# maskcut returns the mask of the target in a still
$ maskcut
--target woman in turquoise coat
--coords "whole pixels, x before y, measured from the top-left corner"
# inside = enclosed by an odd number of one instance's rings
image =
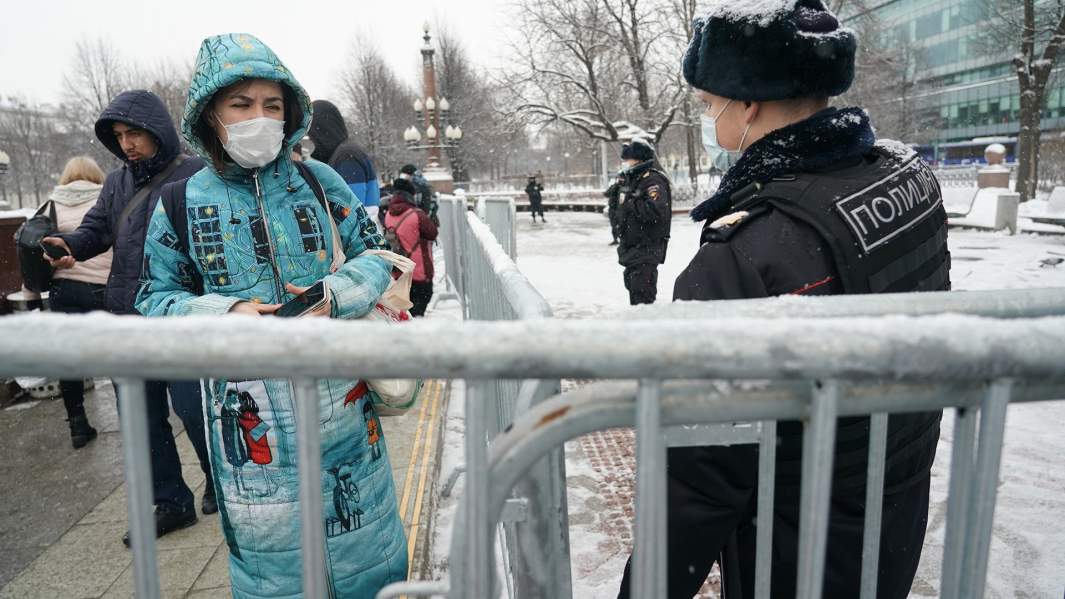
[[[290,158],[292,146],[302,138],[312,118],[308,94],[269,48],[250,34],[229,34],[207,38],[201,46],[181,128],[189,146],[210,165],[187,180],[165,186],[150,223],[137,308],[147,316],[244,314],[263,317],[316,282],[323,281],[332,298],[316,315],[349,320],[368,313],[391,281],[391,265],[364,250],[386,248],[378,230],[344,180],[328,166],[311,160],[306,165],[325,191],[328,213]],[[205,420],[223,530],[229,547],[233,597],[244,599],[301,597],[302,584],[297,462],[292,384],[285,380],[204,381]],[[354,380],[322,380],[318,385],[321,421],[323,526],[326,534],[326,566],[331,598],[368,598],[389,583],[405,579],[407,568],[406,540],[400,519],[386,444],[366,385]]]

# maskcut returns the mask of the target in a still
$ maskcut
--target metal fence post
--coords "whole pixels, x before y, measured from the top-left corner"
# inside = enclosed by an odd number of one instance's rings
[[[833,380],[815,384],[810,415],[804,427],[803,439],[802,472],[799,524],[799,555],[797,595],[800,599],[820,599],[822,593],[827,543],[836,428],[837,409],[840,393],[840,382]]]
[[[973,450],[975,443],[975,429],[978,412],[976,408],[958,408],[955,417],[948,496],[946,527],[944,545],[944,554],[941,570],[941,585],[940,590],[942,599],[960,599],[961,581],[965,547],[965,535],[970,522],[969,495],[974,466],[973,457]]]
[[[667,451],[661,425],[661,382],[656,380],[641,380],[636,401],[637,468],[634,543],[632,562],[633,597],[644,599],[655,599],[667,596],[667,488],[666,467]]]
[[[866,509],[863,538],[861,585],[861,599],[875,599],[877,588],[879,556],[883,504],[888,414],[873,414],[870,419],[870,431],[866,499]]]
[[[487,404],[491,381],[479,380],[469,380],[467,385],[465,408],[465,430],[466,477],[464,493],[466,511],[465,515],[466,537],[468,545],[464,571],[455,573],[463,578],[467,597],[489,598],[492,591],[494,575],[492,553],[494,546],[491,524],[488,520],[488,464],[486,432],[487,428]]]
[[[314,380],[301,378],[293,381],[296,409],[297,445],[303,569],[303,583],[304,597],[325,597],[327,588],[325,562],[325,550],[323,505],[324,499],[321,478],[321,456],[319,411],[317,386]]]
[[[120,422],[123,452],[123,465],[127,489],[127,512],[129,524],[130,547],[133,553],[133,570],[137,597],[150,598],[160,597],[160,590],[156,558],[156,534],[152,488],[149,438],[145,383],[139,379],[117,379]]]
[[[777,439],[777,422],[764,420],[761,424],[759,451],[759,473],[758,506],[756,525],[756,562],[755,599],[771,599],[772,546],[774,511],[776,451]]]
[[[513,200],[509,198],[485,198],[485,221],[500,244],[513,261],[517,256],[515,224],[514,220],[515,208]]]
[[[1011,380],[998,380],[993,383],[982,403],[975,475],[972,480],[972,489],[970,493],[970,521],[966,536],[964,565],[961,589],[962,598],[982,599],[985,593],[987,565],[991,539],[1007,411],[1013,384]]]
[[[513,536],[511,565],[517,597],[534,598],[569,599],[572,595],[565,460],[563,448],[556,448],[535,464],[515,486],[514,495],[527,500],[527,517],[523,520],[512,525]],[[520,416],[526,409],[559,392],[559,381],[524,381],[516,416]]]

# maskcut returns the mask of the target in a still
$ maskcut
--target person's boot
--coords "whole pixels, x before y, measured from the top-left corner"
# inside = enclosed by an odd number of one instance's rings
[[[208,480],[201,502],[201,510],[204,515],[208,515],[216,513],[218,509],[214,486],[212,482]]]
[[[154,516],[157,537],[161,537],[171,532],[191,526],[197,522],[197,515],[194,507],[182,509],[165,504],[160,504],[156,506]],[[126,547],[130,547],[130,533],[127,531],[123,537],[123,542]]]
[[[83,447],[98,436],[98,431],[90,425],[84,415],[77,415],[69,418],[68,420],[70,431],[72,445],[74,449],[79,449]]]

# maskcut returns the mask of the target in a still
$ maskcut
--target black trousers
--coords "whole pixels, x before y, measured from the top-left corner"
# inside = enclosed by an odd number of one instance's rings
[[[631,305],[648,304],[653,304],[657,296],[658,264],[649,263],[626,266],[624,270],[624,281],[625,287],[629,292]]]
[[[728,555],[728,566],[738,565],[738,572],[726,568],[725,575],[730,599],[751,599],[754,592],[757,491],[757,450],[754,446],[670,448],[668,483],[668,599],[690,599],[700,588],[729,540],[734,538],[737,555]],[[919,563],[927,522],[930,477],[925,477],[918,483],[884,498],[877,599],[906,599]],[[864,517],[864,489],[832,493],[823,598],[848,599],[859,596]],[[783,492],[779,484],[774,510],[771,595],[775,597],[795,597],[798,559],[798,492]],[[630,563],[626,567],[618,597],[626,599],[630,596]]]
[[[53,279],[49,295],[49,300],[51,311],[60,313],[77,314],[100,310],[105,310],[105,286],[60,278]],[[84,379],[79,378],[75,380],[62,380],[58,383],[68,418],[85,416],[84,403]]]
[[[426,281],[424,282],[413,282],[411,286],[410,299],[414,305],[410,311],[413,317],[423,317],[433,294],[433,285],[432,281]]]
[[[541,199],[541,201],[530,201],[530,211],[534,220],[538,213],[542,220],[544,217],[543,203]]]

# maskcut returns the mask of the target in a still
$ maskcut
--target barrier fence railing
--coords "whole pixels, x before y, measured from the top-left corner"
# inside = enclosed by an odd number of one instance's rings
[[[634,597],[664,597],[665,515],[664,459],[666,446],[722,442],[738,435],[762,444],[760,497],[772,492],[773,422],[800,419],[806,428],[801,496],[799,598],[819,597],[825,555],[835,422],[839,416],[873,415],[869,496],[875,499],[883,479],[884,428],[887,414],[957,408],[941,589],[943,598],[983,596],[1007,403],[1065,398],[1065,305],[1058,290],[815,299],[725,302],[677,307],[686,317],[617,319],[608,321],[415,322],[403,329],[364,322],[257,320],[236,317],[151,319],[106,316],[30,315],[0,318],[0,376],[113,376],[121,386],[122,431],[136,586],[139,597],[158,597],[151,503],[143,381],[200,378],[280,378],[293,380],[299,419],[300,482],[306,498],[319,484],[315,379],[345,377],[436,377],[466,380],[467,477],[450,555],[448,581],[396,584],[379,596],[442,594],[452,597],[495,597],[492,529],[508,512],[534,536],[533,515],[514,504],[515,487],[548,455],[579,434],[620,426],[637,426]],[[485,446],[491,410],[491,382],[529,377],[615,380],[550,398],[517,415],[511,427]],[[324,597],[324,528],[320,504],[307,500],[301,513],[306,597]],[[875,596],[875,545],[867,545],[862,598]],[[905,315],[911,299],[920,315],[937,303],[955,314],[869,317],[889,305]],[[768,579],[768,544],[758,547],[757,580]],[[879,512],[866,513],[867,538],[878,538]],[[550,572],[563,557],[546,555],[547,562],[528,564]],[[770,539],[769,520],[759,511],[759,538]],[[755,436],[730,424],[736,422],[759,423]],[[761,317],[716,316],[764,309]],[[837,310],[848,317],[824,317]]]
[[[803,420],[808,432],[802,494],[800,597],[818,597],[824,561],[833,436],[837,415],[873,415],[868,496],[874,506],[883,480],[884,431],[889,413],[958,407],[943,576],[943,597],[979,597],[984,584],[1006,403],[1065,397],[1065,293],[1047,290],[731,301],[641,308],[604,321],[553,321],[547,303],[520,272],[489,229],[459,200],[441,202],[441,229],[449,276],[463,303],[466,323],[417,322],[400,332],[389,326],[353,322],[175,318],[155,320],[94,316],[31,315],[0,319],[0,375],[109,376],[118,380],[137,596],[158,597],[147,451],[143,380],[270,377],[291,379],[297,399],[301,492],[311,498],[320,471],[313,381],[334,376],[466,379],[466,482],[451,548],[449,580],[400,583],[382,591],[380,597],[444,594],[453,597],[494,597],[493,529],[505,527],[506,589],[514,597],[567,597],[571,595],[563,442],[585,432],[618,426],[637,426],[637,496],[634,570],[635,596],[658,597],[664,595],[665,513],[664,459],[666,446],[744,442],[761,444],[759,497],[771,498],[776,420]],[[321,505],[303,502],[304,596],[323,597],[325,567]],[[768,579],[770,521],[759,511],[758,580]],[[864,554],[863,598],[875,592],[876,548],[870,541]],[[562,377],[641,382],[603,383],[557,396]],[[711,379],[762,381],[759,386],[724,387]],[[866,532],[879,531],[879,512],[867,513]],[[769,596],[764,580],[757,596]],[[386,355],[370,350],[390,346]]]
[[[468,211],[465,199],[444,197],[441,202],[443,234],[441,240],[446,256],[455,256],[456,260],[446,263],[448,275],[457,278],[467,319],[493,321],[536,321],[551,317],[550,305],[515,266],[516,243],[513,201],[500,199],[483,199],[478,212]],[[502,533],[507,595],[513,597],[543,596],[564,599],[570,596],[570,574],[564,452],[559,448],[550,452],[534,465],[517,484],[511,499],[521,517],[506,517],[498,528]],[[559,390],[560,379],[495,379],[471,381],[466,388],[466,462],[463,466],[466,489],[482,487],[483,464],[489,442],[510,425],[518,415]],[[454,484],[457,473],[450,473],[445,492]]]

